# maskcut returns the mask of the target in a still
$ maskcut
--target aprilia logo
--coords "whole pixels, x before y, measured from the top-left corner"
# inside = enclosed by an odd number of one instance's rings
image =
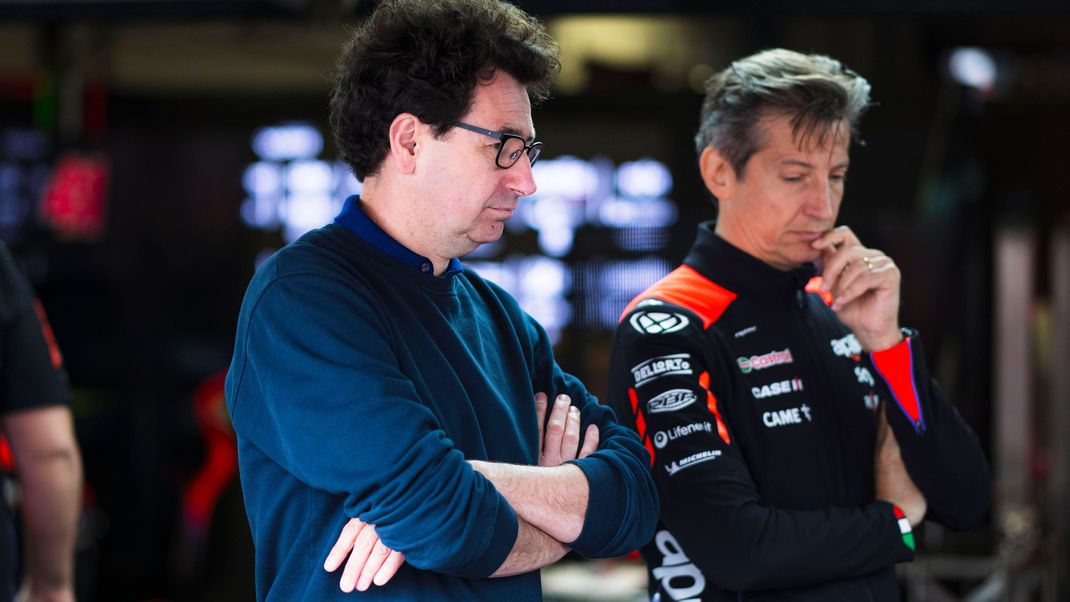
[[[696,602],[704,591],[705,587],[705,581],[704,577],[697,567],[690,561],[675,538],[667,531],[663,530],[656,533],[654,540],[658,550],[662,555],[661,566],[654,568],[652,572],[654,577],[660,584],[659,591],[663,591],[673,600],[684,602]]]
[[[634,380],[637,387],[655,380],[663,376],[672,375],[691,375],[690,353],[677,354],[655,357],[645,361],[631,368]]]
[[[762,355],[747,357],[741,357],[737,358],[737,362],[742,372],[746,374],[752,371],[761,370],[778,365],[793,363],[792,354],[790,348],[779,351],[773,351]]]
[[[835,355],[847,358],[852,358],[862,353],[862,347],[854,334],[849,334],[839,339],[834,339],[829,342]]]

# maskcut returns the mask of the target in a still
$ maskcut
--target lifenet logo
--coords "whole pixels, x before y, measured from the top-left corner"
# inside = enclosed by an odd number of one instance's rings
[[[737,358],[737,362],[742,373],[747,374],[753,371],[761,370],[778,365],[794,363],[790,347],[780,351],[774,351],[761,355]]]

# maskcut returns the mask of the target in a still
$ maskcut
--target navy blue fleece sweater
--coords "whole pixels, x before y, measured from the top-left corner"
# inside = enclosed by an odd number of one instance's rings
[[[228,406],[238,438],[241,478],[255,546],[258,600],[382,599],[397,600],[541,600],[538,572],[498,579],[486,578],[500,566],[515,542],[518,518],[506,500],[464,460],[474,459],[532,465],[538,460],[538,434],[532,396],[538,391],[570,394],[585,424],[598,423],[602,438],[597,453],[576,462],[589,480],[590,496],[583,532],[571,546],[585,556],[614,556],[636,549],[651,536],[657,515],[656,494],[647,468],[648,456],[637,438],[555,363],[546,333],[506,292],[453,261],[445,278],[418,269],[426,261],[400,246],[369,221],[354,197],[334,224],[310,233],[266,261],[249,285],[240,315],[235,351],[226,386]],[[384,544],[406,555],[406,564],[387,586],[349,595],[340,593],[337,574],[326,574],[321,564],[349,516],[374,524]]]

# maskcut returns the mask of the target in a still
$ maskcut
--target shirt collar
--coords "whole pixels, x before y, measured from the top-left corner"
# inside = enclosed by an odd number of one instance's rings
[[[727,287],[735,292],[772,293],[779,297],[794,298],[816,274],[814,263],[805,263],[795,270],[782,271],[739,249],[716,234],[714,221],[699,223],[696,240],[685,262],[712,280]]]
[[[375,223],[363,210],[359,195],[353,195],[346,199],[342,210],[333,222],[347,228],[356,234],[366,242],[400,262],[417,270],[429,274],[433,273],[433,264],[429,259],[410,250],[394,239]],[[451,258],[442,277],[453,276],[461,272],[463,267],[458,258]]]

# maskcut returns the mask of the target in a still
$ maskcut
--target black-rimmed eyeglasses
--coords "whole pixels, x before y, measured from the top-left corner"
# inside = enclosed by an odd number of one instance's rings
[[[497,166],[503,169],[507,169],[515,165],[521,156],[526,153],[531,165],[535,164],[542,150],[542,142],[533,140],[529,143],[521,136],[514,134],[489,130],[461,122],[455,122],[455,126],[466,130],[484,135],[499,140],[499,146],[495,161]]]

